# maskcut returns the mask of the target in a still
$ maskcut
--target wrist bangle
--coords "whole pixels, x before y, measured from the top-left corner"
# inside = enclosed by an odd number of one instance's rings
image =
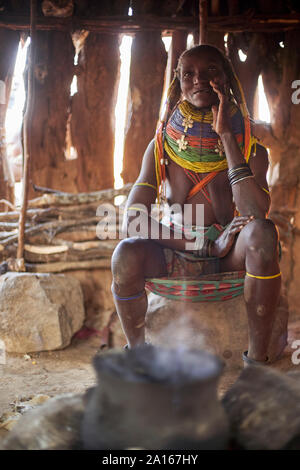
[[[254,178],[254,176],[252,175],[248,175],[250,176],[246,176],[238,179],[232,182],[231,185],[232,186],[235,184],[240,182],[246,179],[250,178]]]

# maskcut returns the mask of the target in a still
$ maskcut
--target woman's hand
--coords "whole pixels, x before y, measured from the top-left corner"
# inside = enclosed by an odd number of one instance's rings
[[[215,81],[210,81],[210,85],[212,86],[214,92],[218,95],[219,101],[219,105],[212,105],[213,121],[213,128],[220,137],[224,134],[228,133],[232,133],[230,121],[229,106],[229,101],[226,95],[224,90],[226,85],[221,85]]]
[[[239,216],[234,218],[230,224],[221,234],[214,242],[212,249],[212,255],[221,258],[225,257],[231,249],[235,240],[236,235],[252,220],[254,219],[254,216]]]

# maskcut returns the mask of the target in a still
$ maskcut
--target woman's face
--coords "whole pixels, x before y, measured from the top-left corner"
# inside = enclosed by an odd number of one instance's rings
[[[227,79],[220,58],[216,52],[203,49],[185,55],[182,59],[179,74],[179,76],[183,97],[189,102],[197,108],[210,107],[219,102],[217,95],[213,90],[210,84],[210,81],[214,81],[220,88],[225,93],[225,87],[227,83]]]

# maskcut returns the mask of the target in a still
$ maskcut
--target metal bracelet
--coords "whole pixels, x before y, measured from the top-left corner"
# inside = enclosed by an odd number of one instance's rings
[[[240,182],[246,179],[250,178],[254,178],[254,175],[248,175],[250,176],[246,176],[242,178],[236,180],[229,184],[231,184],[232,187],[234,184],[235,184]]]

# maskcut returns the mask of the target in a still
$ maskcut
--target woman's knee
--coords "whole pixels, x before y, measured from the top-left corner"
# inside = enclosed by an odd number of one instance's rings
[[[112,256],[112,272],[114,277],[123,278],[132,277],[139,274],[141,271],[143,266],[145,255],[145,240],[141,239],[129,238],[121,241],[116,248]]]
[[[275,225],[271,220],[267,219],[255,219],[248,224],[245,228],[245,233],[247,248],[247,252],[251,254],[252,253],[260,256],[263,261],[268,262],[272,260],[277,255],[278,251],[278,233],[277,229]]]

